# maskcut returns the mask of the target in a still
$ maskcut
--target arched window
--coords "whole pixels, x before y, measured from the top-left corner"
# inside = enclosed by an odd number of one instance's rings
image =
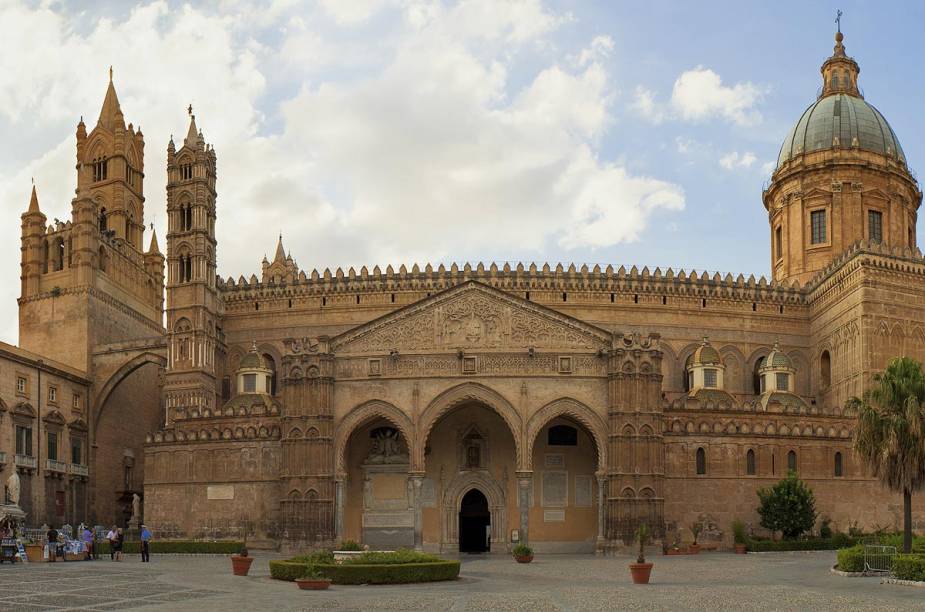
[[[264,353],[263,356],[267,366],[271,370],[271,374],[268,378],[269,385],[267,387],[270,394],[273,395],[277,395],[277,374],[275,360],[271,355]]]
[[[74,266],[73,265],[74,254],[73,249],[73,237],[69,237],[67,244],[67,255],[68,267]]]
[[[831,384],[831,357],[828,350],[824,350],[820,357],[820,371],[822,388],[827,389]]]
[[[702,475],[706,474],[706,461],[705,452],[702,447],[697,449],[696,454],[696,472],[698,475]]]
[[[754,450],[750,449],[747,451],[746,462],[746,471],[747,475],[756,475],[756,459]]]
[[[49,262],[50,264],[50,249],[48,241],[43,242],[43,262],[42,267],[43,273],[48,273],[50,270]]]
[[[568,425],[555,425],[549,428],[547,435],[547,444],[550,446],[577,446],[578,438],[578,432],[576,428]]]
[[[100,271],[105,272],[108,270],[109,266],[108,256],[106,252],[105,247],[100,246],[99,251],[99,267]]]
[[[108,230],[108,226],[107,211],[105,207],[100,209],[99,216],[99,228],[101,232],[105,232]]]
[[[54,245],[54,250],[53,254],[56,271],[64,269],[65,255],[65,249],[63,237],[59,237],[55,239]]]
[[[791,450],[788,452],[787,459],[788,471],[797,471],[797,456],[795,451]]]
[[[763,376],[759,374],[759,370],[763,365],[766,359],[765,357],[761,357],[756,362],[753,374],[753,390],[755,395],[760,395],[764,390],[764,385]]]
[[[843,463],[842,454],[836,451],[834,459],[834,477],[843,477]]]

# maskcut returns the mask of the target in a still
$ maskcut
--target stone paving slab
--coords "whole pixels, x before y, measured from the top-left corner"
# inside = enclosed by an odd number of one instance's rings
[[[925,610],[921,589],[880,583],[878,578],[845,578],[829,573],[836,554],[829,551],[813,553],[781,553],[746,556],[718,553],[679,557],[655,556],[651,585],[632,585],[627,567],[632,558],[565,555],[539,555],[532,564],[517,564],[507,556],[463,556],[460,580],[413,585],[337,586],[323,592],[301,591],[293,584],[270,579],[267,555],[258,555],[247,577],[233,577],[227,557],[156,556],[153,562],[143,564],[129,555],[123,563],[78,563],[0,567],[0,611],[77,609],[90,610],[215,611],[239,610],[394,611],[460,612],[477,611],[565,612],[590,610],[695,610],[699,611],[816,610]]]

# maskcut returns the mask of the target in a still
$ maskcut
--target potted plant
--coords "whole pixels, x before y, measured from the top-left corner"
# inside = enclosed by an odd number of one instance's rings
[[[533,559],[534,554],[532,548],[523,543],[519,543],[512,549],[512,553],[515,559],[518,563],[530,563]]]
[[[746,554],[747,550],[747,540],[745,527],[741,520],[735,520],[732,525],[734,538],[735,554]]]
[[[324,590],[328,589],[331,583],[330,579],[323,576],[316,566],[311,566],[303,577],[295,580],[300,590]]]
[[[245,545],[241,550],[240,554],[236,555],[231,555],[233,574],[236,576],[247,576],[251,565],[254,559],[250,557],[248,551]]]
[[[703,528],[702,523],[696,522],[690,526],[693,537],[693,542],[689,545],[689,549],[692,554],[698,554],[700,550],[700,546],[698,542],[698,537],[701,532]]]
[[[629,565],[632,579],[634,584],[648,584],[653,564],[654,563],[647,563],[644,554],[644,550],[645,544],[648,539],[649,533],[647,525],[644,523],[637,528],[635,536],[639,544],[639,552],[636,562]]]

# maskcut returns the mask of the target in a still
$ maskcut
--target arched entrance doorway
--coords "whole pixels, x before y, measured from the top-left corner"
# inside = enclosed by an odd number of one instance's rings
[[[471,489],[464,496],[461,502],[459,514],[459,552],[475,553],[488,552],[490,548],[491,522],[488,501],[485,495],[479,489]]]

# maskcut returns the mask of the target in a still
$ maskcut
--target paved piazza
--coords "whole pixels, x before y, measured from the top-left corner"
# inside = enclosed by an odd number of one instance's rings
[[[741,556],[716,553],[690,557],[657,557],[650,586],[632,586],[627,567],[630,557],[542,556],[529,565],[518,565],[507,556],[465,557],[459,582],[404,586],[336,586],[327,592],[299,591],[294,584],[270,580],[266,556],[258,556],[248,578],[232,577],[228,558],[216,556],[160,556],[150,564],[141,564],[135,556],[118,565],[107,560],[50,565],[0,566],[0,611],[69,609],[108,610],[142,608],[146,610],[481,610],[654,610],[692,609],[699,610],[862,610],[925,609],[925,589],[881,584],[877,578],[843,578],[829,574],[828,568],[834,563],[834,553],[782,553]]]

